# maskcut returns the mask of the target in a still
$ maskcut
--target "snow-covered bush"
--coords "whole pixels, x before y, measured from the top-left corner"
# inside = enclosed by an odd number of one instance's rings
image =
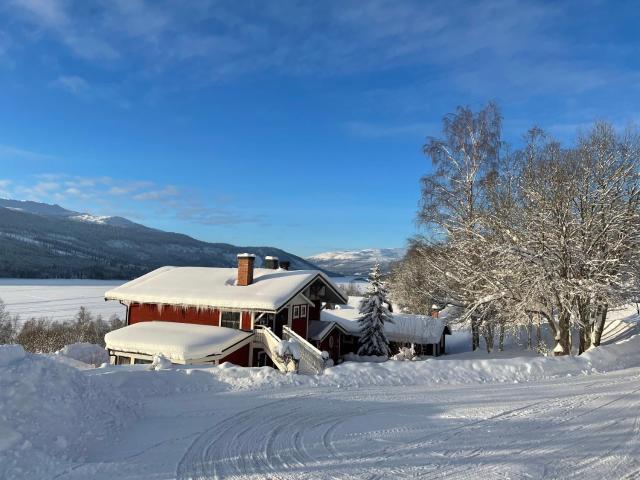
[[[150,370],[166,370],[172,368],[172,364],[170,360],[165,356],[161,354],[156,354],[153,356],[153,360],[149,367]]]
[[[393,356],[392,359],[402,361],[409,360],[413,360],[417,358],[416,352],[414,346],[412,345],[409,347],[401,347],[398,353]]]
[[[55,353],[57,355],[73,359],[87,364],[96,366],[97,367],[104,363],[109,363],[109,356],[107,350],[103,347],[99,345],[82,342],[68,345]]]
[[[51,353],[60,350],[66,346],[76,343],[86,343],[104,346],[104,336],[107,332],[124,326],[124,322],[115,314],[106,322],[99,314],[96,318],[85,307],[81,307],[73,320],[66,322],[52,322],[46,318],[30,319],[23,323],[22,327],[16,337],[16,343],[23,345],[25,349],[32,352]]]
[[[18,326],[17,324],[18,320],[18,316],[12,316],[6,309],[4,302],[0,301],[0,344],[8,344],[15,343],[18,331]]]

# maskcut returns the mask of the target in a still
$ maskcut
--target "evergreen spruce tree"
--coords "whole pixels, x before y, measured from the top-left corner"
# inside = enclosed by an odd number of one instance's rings
[[[360,318],[358,320],[361,332],[360,343],[358,354],[363,355],[389,356],[390,352],[389,347],[389,342],[384,331],[384,326],[385,322],[393,322],[392,318],[387,306],[387,292],[384,283],[381,279],[380,267],[377,263],[372,269],[369,275],[369,281],[370,285],[359,307]]]

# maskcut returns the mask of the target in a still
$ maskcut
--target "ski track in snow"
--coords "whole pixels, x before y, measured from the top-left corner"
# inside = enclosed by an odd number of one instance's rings
[[[640,404],[640,375],[637,370],[632,374],[578,380],[574,379],[523,385],[486,385],[470,387],[446,388],[364,388],[338,392],[322,389],[296,394],[238,412],[201,434],[188,448],[177,468],[175,476],[182,479],[227,478],[342,478],[365,479],[388,478],[618,478],[638,476],[640,422],[636,413]]]

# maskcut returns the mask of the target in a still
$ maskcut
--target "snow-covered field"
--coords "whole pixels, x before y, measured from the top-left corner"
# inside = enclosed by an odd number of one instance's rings
[[[126,282],[118,280],[72,280],[38,279],[0,279],[0,298],[6,305],[9,312],[20,315],[22,321],[34,317],[44,317],[56,321],[63,321],[72,319],[81,306],[85,306],[95,315],[101,314],[107,320],[114,313],[124,319],[125,311],[123,306],[114,301],[105,302],[104,297],[105,292]],[[339,277],[332,279],[340,285],[358,284],[364,289],[365,282],[354,277]]]
[[[182,368],[154,371],[143,365],[79,369],[57,356],[26,355],[17,347],[0,347],[0,478],[112,479],[223,478],[465,478],[578,478],[582,479],[640,477],[640,339],[631,312],[619,313],[608,331],[607,344],[580,357],[565,358],[507,355],[490,358],[479,353],[448,356],[419,362],[347,363],[327,370],[323,376],[284,375],[270,368],[248,369],[225,365],[213,368]]]
[[[6,304],[7,310],[13,314],[19,314],[22,321],[34,317],[44,317],[56,321],[71,320],[81,306],[85,306],[95,315],[101,314],[106,320],[113,314],[117,314],[124,319],[125,308],[117,302],[104,302],[104,292],[116,286],[121,285],[124,281],[80,280],[17,279],[0,279],[0,299]]]

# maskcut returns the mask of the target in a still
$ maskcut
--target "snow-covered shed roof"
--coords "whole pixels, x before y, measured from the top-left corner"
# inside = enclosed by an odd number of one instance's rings
[[[438,343],[443,333],[448,333],[446,325],[438,318],[434,318],[430,316],[399,313],[392,313],[393,323],[385,323],[385,333],[390,341],[410,342],[422,344]],[[347,305],[337,306],[332,310],[321,310],[321,318],[322,322],[334,322],[351,334],[356,336],[360,336],[360,327],[357,321],[360,315],[358,309],[362,297],[350,297]]]
[[[297,294],[318,278],[330,287],[332,300],[338,303],[346,300],[337,287],[324,273],[316,270],[300,270],[292,271],[255,268],[253,284],[245,286],[236,286],[237,268],[189,267],[174,267],[168,266],[160,268],[105,293],[105,299],[128,302],[194,306],[265,311],[276,311],[282,307]]]
[[[173,361],[184,362],[221,354],[226,350],[242,341],[254,333],[230,328],[172,322],[152,321],[133,324],[110,332],[105,335],[106,347],[111,350],[148,355],[161,354]]]
[[[313,320],[308,322],[308,330],[307,334],[308,338],[313,340],[320,341],[324,340],[331,331],[335,328],[339,328],[343,333],[350,334],[350,332],[346,331],[338,324],[336,322],[330,321]]]

